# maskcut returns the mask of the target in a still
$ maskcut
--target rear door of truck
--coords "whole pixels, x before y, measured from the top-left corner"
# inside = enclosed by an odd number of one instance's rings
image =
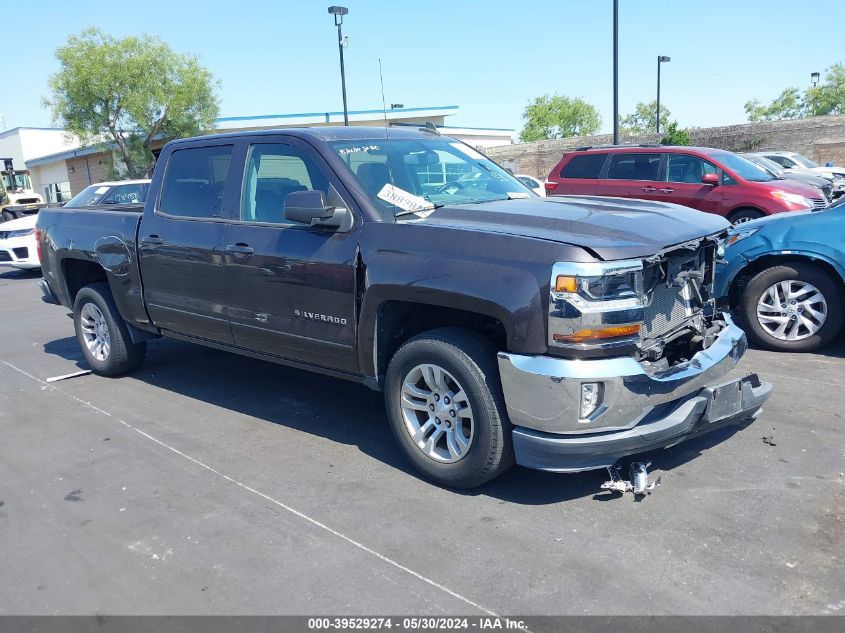
[[[355,353],[356,259],[358,239],[362,224],[351,197],[333,171],[315,149],[302,139],[281,134],[244,139],[243,190],[225,234],[223,248],[230,322],[236,346],[339,370],[354,371],[357,366]],[[288,221],[285,217],[285,199],[291,192],[323,190],[328,205],[350,209],[356,214],[352,228],[347,231],[323,229]]]
[[[218,139],[174,146],[163,152],[150,190],[158,194],[147,202],[139,232],[139,257],[144,287],[145,301],[150,318],[160,328],[217,342],[232,343],[224,285],[223,238],[231,204],[238,202],[240,187],[239,176],[232,168],[236,142]]]

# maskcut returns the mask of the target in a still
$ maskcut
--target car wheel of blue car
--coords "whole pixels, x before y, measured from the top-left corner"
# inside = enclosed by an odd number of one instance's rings
[[[780,351],[806,352],[815,350],[827,344],[838,334],[842,326],[842,294],[837,285],[824,270],[811,264],[790,263],[763,270],[751,279],[743,292],[741,303],[742,318],[749,338],[760,346]]]

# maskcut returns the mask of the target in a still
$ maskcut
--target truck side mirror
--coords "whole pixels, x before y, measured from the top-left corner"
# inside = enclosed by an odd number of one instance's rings
[[[286,219],[292,222],[307,224],[314,227],[334,228],[343,231],[348,230],[352,222],[352,215],[348,209],[330,206],[326,205],[324,192],[317,190],[312,191],[300,191],[291,193],[286,196],[284,206]]]
[[[702,175],[701,180],[702,183],[707,185],[716,186],[720,184],[720,180],[718,175],[714,173],[707,173]]]

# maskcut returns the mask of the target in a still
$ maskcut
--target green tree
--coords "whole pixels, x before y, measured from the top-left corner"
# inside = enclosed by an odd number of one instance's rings
[[[620,123],[621,130],[626,134],[644,134],[656,131],[656,120],[657,106],[656,99],[648,103],[640,102],[635,106],[635,111],[622,119]],[[666,131],[671,113],[665,105],[661,105],[660,110],[660,129]]]
[[[689,132],[687,130],[678,128],[678,122],[673,121],[666,127],[664,135],[660,142],[663,145],[688,146],[691,144],[691,140]]]
[[[824,81],[818,85],[807,89],[805,93],[806,114],[810,116],[816,116],[845,114],[845,67],[841,62],[832,65],[826,71]]]
[[[69,38],[55,53],[61,69],[49,78],[50,95],[44,102],[52,111],[54,120],[84,143],[114,143],[119,161],[124,169],[115,170],[133,178],[149,174],[155,162],[150,145],[159,137],[174,138],[191,136],[212,128],[218,112],[217,82],[209,71],[200,65],[196,57],[177,53],[158,38],[150,36],[115,38],[94,27]]]
[[[781,94],[768,105],[764,105],[758,100],[752,100],[745,103],[744,108],[748,116],[748,120],[752,122],[769,121],[798,118],[807,115],[804,100],[797,87],[788,87]]]
[[[524,109],[523,116],[525,124],[520,134],[521,140],[526,141],[544,140],[594,134],[600,129],[601,123],[600,115],[595,107],[582,99],[558,95],[544,95],[535,99]]]

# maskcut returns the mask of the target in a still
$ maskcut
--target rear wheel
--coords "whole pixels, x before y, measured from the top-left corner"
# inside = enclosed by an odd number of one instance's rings
[[[2,222],[5,222],[10,221],[16,219],[16,214],[13,212],[6,210],[4,210],[0,216],[2,218]]]
[[[78,293],[74,302],[74,324],[79,344],[86,359],[94,372],[101,375],[114,376],[130,372],[139,366],[144,358],[146,350],[146,342],[133,343],[126,325],[115,304],[107,283],[97,283],[82,288]]]
[[[456,328],[443,328],[418,335],[404,344],[390,361],[385,382],[385,397],[388,416],[394,436],[408,459],[423,475],[445,486],[456,488],[472,488],[493,479],[509,468],[513,462],[511,427],[507,417],[499,379],[495,348],[483,337],[473,332]]]
[[[740,209],[733,212],[728,216],[728,220],[734,225],[740,224],[764,217],[765,214],[756,209],[748,208]]]
[[[779,351],[810,352],[827,344],[840,332],[843,322],[843,304],[842,291],[824,270],[810,264],[788,264],[766,269],[752,278],[744,289],[741,299],[741,310],[744,324],[749,337],[760,346]]]

